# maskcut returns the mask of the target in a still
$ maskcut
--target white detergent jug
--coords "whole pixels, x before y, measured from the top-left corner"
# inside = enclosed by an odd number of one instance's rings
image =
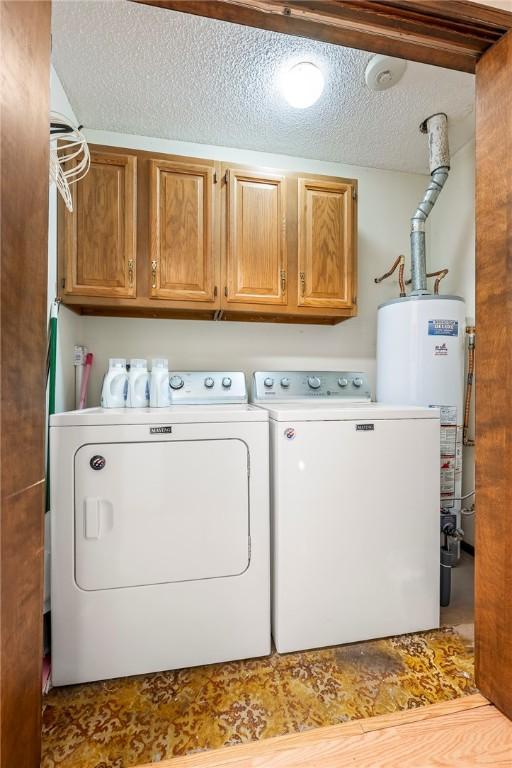
[[[149,376],[147,368],[147,361],[144,359],[130,359],[130,370],[128,376],[128,388],[126,406],[135,408],[146,407],[149,405]]]
[[[170,406],[169,389],[169,382],[168,359],[153,359],[150,380],[150,406],[155,408]]]
[[[101,397],[101,406],[104,408],[116,408],[125,407],[128,377],[125,359],[113,358],[109,360],[109,368],[104,378]]]

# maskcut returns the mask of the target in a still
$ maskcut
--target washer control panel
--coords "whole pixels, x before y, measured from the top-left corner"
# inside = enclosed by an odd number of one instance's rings
[[[227,372],[195,371],[191,372],[171,371],[169,377],[169,389],[170,403],[174,405],[181,404],[185,405],[208,404],[226,404],[247,403],[248,399],[244,372]]]
[[[317,398],[356,401],[371,401],[371,393],[367,375],[362,372],[332,371],[267,371],[253,373],[252,392],[253,401],[287,401],[297,399]]]

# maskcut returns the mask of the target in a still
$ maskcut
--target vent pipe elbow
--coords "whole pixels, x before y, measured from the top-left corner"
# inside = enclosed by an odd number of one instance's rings
[[[437,113],[426,119],[420,126],[420,132],[428,135],[429,151],[429,159],[430,173],[432,174],[440,168],[450,169],[450,155],[448,139],[448,121],[446,113]]]
[[[450,168],[450,158],[448,138],[448,123],[446,113],[437,113],[426,119],[420,126],[420,130],[428,135],[429,149],[429,164],[431,175],[431,181],[411,220],[411,267],[412,295],[420,295],[430,293],[427,288],[426,248],[425,239],[425,223],[433,208],[447,180]]]

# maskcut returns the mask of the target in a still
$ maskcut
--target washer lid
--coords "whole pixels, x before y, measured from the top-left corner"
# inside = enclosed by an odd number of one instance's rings
[[[146,424],[166,425],[180,423],[210,423],[267,421],[268,417],[266,411],[251,405],[242,404],[238,405],[193,405],[173,406],[162,408],[122,408],[108,409],[97,407],[51,415],[50,420],[50,427],[118,425],[124,426]]]
[[[277,421],[297,422],[302,421],[381,420],[412,419],[439,419],[440,413],[438,408],[432,408],[413,406],[401,406],[389,405],[381,403],[356,402],[337,403],[321,401],[312,402],[308,400],[285,403],[270,403],[257,406],[263,409],[267,410],[271,419]]]

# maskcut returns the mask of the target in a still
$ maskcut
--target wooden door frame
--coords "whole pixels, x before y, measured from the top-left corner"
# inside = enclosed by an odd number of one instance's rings
[[[509,330],[512,320],[512,212],[512,152],[508,140],[512,118],[512,13],[468,0],[322,0],[192,0],[134,0],[153,5],[392,55],[477,74],[477,306],[479,327],[477,397],[477,488],[478,492],[476,605],[477,681],[482,691],[512,718],[512,560],[507,555],[512,543],[512,416],[507,399],[512,383]],[[1,370],[0,420],[2,457],[0,530],[2,553],[2,588],[0,659],[2,666],[1,689],[2,763],[31,768],[39,766],[41,612],[43,587],[42,514],[42,470],[44,454],[44,362],[46,351],[46,311],[41,310],[46,294],[48,77],[50,64],[49,1],[2,2],[2,50],[8,105],[2,121],[2,142],[11,150],[2,157],[2,212],[0,354],[12,351]],[[503,470],[497,472],[496,445]],[[27,451],[27,436],[34,448]],[[5,13],[14,15],[5,23]],[[31,292],[26,290],[28,274]]]
[[[479,59],[512,28],[512,13],[470,0],[131,0],[143,4],[202,16],[363,50],[385,54],[451,69],[474,73]]]
[[[476,288],[478,341],[476,355],[479,374],[476,380],[476,454],[478,506],[476,521],[475,633],[476,645],[476,681],[482,693],[512,719],[512,559],[509,554],[512,549],[512,424],[509,392],[512,387],[512,366],[509,362],[512,318],[512,110],[512,0],[476,2],[472,0],[206,0],[132,0],[144,4],[366,50],[476,74],[476,230]]]
[[[2,0],[0,29],[2,58],[1,107],[1,169],[0,328],[0,449],[1,461],[0,544],[0,765],[21,768],[39,767],[40,749],[43,598],[43,547],[45,488],[45,411],[47,319],[49,104],[50,30],[51,5],[49,1],[6,2]]]

